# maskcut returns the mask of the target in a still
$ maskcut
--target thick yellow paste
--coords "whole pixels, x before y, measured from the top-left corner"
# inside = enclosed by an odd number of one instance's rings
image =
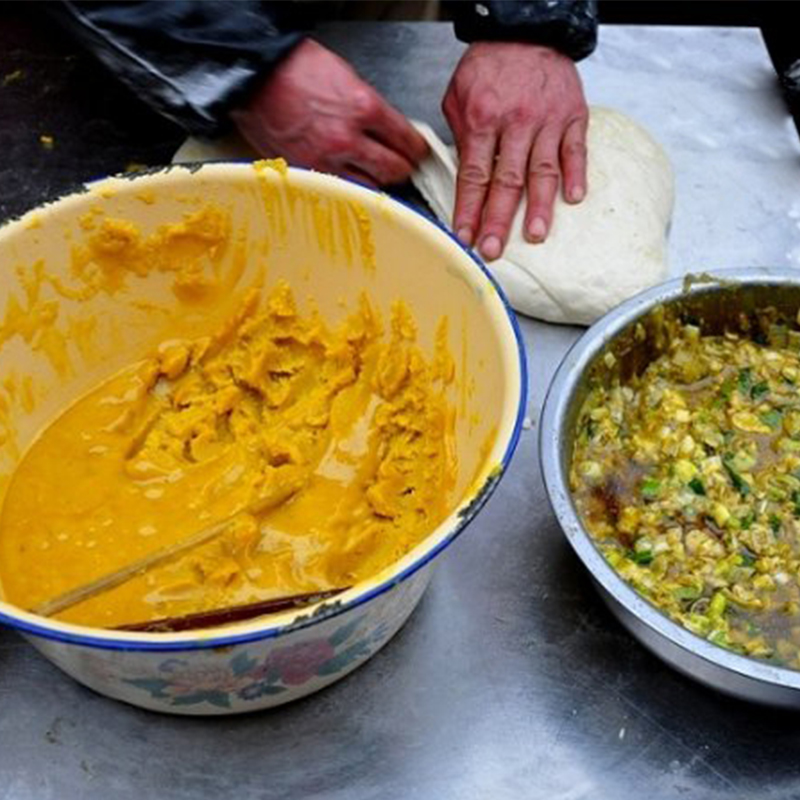
[[[444,397],[455,372],[443,321],[432,360],[426,361],[416,343],[414,321],[405,306],[396,303],[387,332],[366,297],[342,324],[331,330],[316,312],[300,315],[289,287],[280,283],[260,306],[258,291],[251,291],[236,314],[214,335],[193,341],[164,342],[157,353],[108,380],[64,412],[33,444],[14,473],[0,518],[0,581],[6,600],[27,609],[124,566],[241,511],[217,538],[103,595],[61,613],[60,619],[96,626],[116,626],[294,594],[348,586],[373,575],[409,551],[445,517],[457,470],[453,441],[454,411]]]

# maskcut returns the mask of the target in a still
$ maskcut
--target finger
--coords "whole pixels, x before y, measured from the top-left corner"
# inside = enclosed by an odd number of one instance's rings
[[[376,184],[385,185],[400,183],[408,179],[414,169],[413,164],[400,154],[368,136],[362,135],[356,143],[354,148],[347,156],[346,161],[368,175]]]
[[[355,165],[346,163],[338,168],[336,172],[340,176],[356,182],[374,189],[379,187],[375,181],[366,173]]]
[[[427,156],[429,149],[426,141],[402,114],[377,95],[377,102],[371,107],[363,120],[365,130],[383,144],[392,149],[402,156],[414,166]]]
[[[457,178],[453,226],[457,236],[464,244],[471,245],[479,228],[485,200],[493,169],[495,151],[497,143],[497,136],[495,130],[490,132],[465,134],[460,143],[460,159]]]
[[[564,199],[571,203],[578,203],[585,197],[587,189],[587,152],[586,139],[588,122],[587,118],[583,117],[573,121],[567,128],[562,139],[560,151]]]
[[[526,176],[533,138],[532,130],[526,126],[514,126],[506,129],[501,137],[498,158],[495,164],[478,239],[480,252],[486,259],[495,259],[500,256],[506,243],[510,227],[519,205],[523,190],[526,184]]]
[[[535,138],[530,157],[528,177],[528,198],[524,229],[524,234],[529,241],[542,242],[546,238],[552,223],[553,207],[559,184],[559,146],[561,139],[561,129],[554,126],[546,126],[540,130]]]

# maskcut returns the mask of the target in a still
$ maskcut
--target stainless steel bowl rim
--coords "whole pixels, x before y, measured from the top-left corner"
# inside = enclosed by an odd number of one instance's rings
[[[556,516],[571,546],[597,582],[619,603],[650,629],[693,655],[745,677],[800,691],[800,671],[776,666],[728,651],[691,632],[672,620],[627,584],[607,562],[580,521],[571,496],[568,476],[561,457],[567,434],[562,428],[571,399],[592,359],[628,325],[659,305],[693,294],[713,290],[731,282],[743,285],[792,285],[800,287],[800,271],[789,268],[756,267],[708,270],[694,277],[673,279],[645,291],[622,303],[591,326],[566,354],[558,368],[545,398],[540,426],[539,455],[546,490]]]

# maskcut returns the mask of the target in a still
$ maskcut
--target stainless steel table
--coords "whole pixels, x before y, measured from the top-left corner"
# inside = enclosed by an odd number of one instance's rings
[[[356,673],[321,694],[277,710],[244,717],[197,719],[160,716],[106,700],[72,682],[34,653],[15,633],[0,630],[0,799],[7,800],[250,798],[446,799],[561,798],[800,798],[800,718],[726,699],[670,671],[627,635],[606,611],[560,533],[543,494],[536,453],[536,421],[550,376],[579,330],[523,320],[531,376],[530,421],[511,469],[476,523],[442,559],[424,602],[394,641]],[[664,143],[676,167],[678,192],[670,249],[674,272],[711,265],[800,264],[800,150],[757,33],[751,30],[603,28],[599,52],[581,66],[590,101],[615,106],[635,115]],[[52,153],[18,145],[19,163],[3,164],[0,200],[6,214],[39,201],[43,182],[53,190],[87,177],[81,126],[104,125],[115,134],[105,168],[119,169],[123,157],[166,161],[180,136],[147,115],[150,139],[127,137],[119,121],[137,116],[92,104],[58,67],[91,71],[56,37],[42,50],[34,34],[17,26],[17,47],[7,46],[0,62],[0,77],[24,63],[39,77],[28,93],[15,95],[16,121],[0,114],[0,143],[35,136],[43,115],[54,114],[42,86],[50,69],[55,87],[70,97]],[[444,24],[361,24],[325,28],[320,37],[343,53],[405,113],[427,120],[448,135],[437,104],[462,47]]]

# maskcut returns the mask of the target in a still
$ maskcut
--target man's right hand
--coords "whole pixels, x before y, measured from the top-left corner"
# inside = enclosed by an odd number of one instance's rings
[[[341,58],[311,39],[306,39],[295,48],[270,74],[246,106],[234,111],[232,117],[240,132],[259,154],[272,157],[281,156],[291,163],[345,176],[373,185],[393,184],[405,181],[428,150],[426,143],[401,113],[391,106]]]

